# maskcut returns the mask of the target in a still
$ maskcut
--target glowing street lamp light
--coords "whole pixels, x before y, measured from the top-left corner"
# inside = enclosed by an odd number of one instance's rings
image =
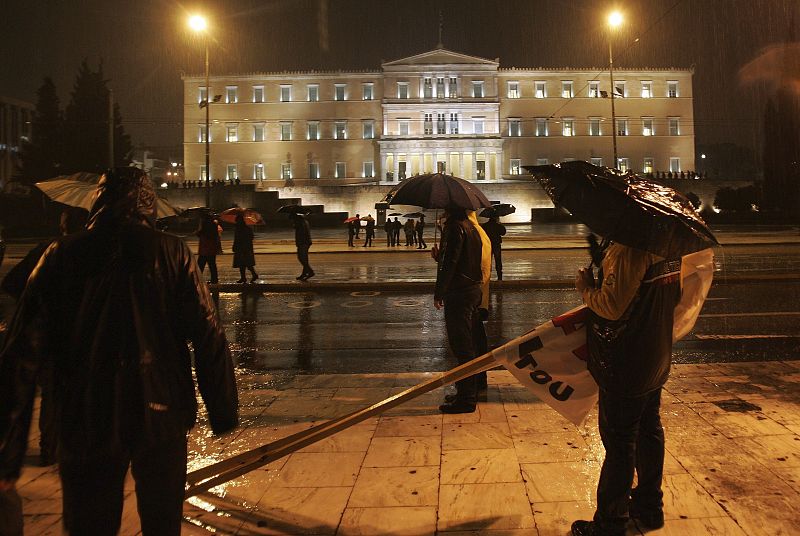
[[[206,18],[200,15],[194,15],[189,18],[188,24],[190,28],[197,33],[204,33],[205,55],[205,91],[206,95],[205,104],[205,170],[206,206],[210,208],[210,114],[211,93],[209,81],[209,37],[207,33],[208,24]]]
[[[623,22],[623,15],[618,11],[613,11],[608,17],[608,24],[610,29],[608,42],[609,46],[609,62],[611,105],[612,139],[613,149],[614,168],[618,168],[618,161],[617,142],[616,138],[617,132],[617,128],[615,112],[615,90],[613,74],[613,66],[612,37],[611,32],[620,26]]]

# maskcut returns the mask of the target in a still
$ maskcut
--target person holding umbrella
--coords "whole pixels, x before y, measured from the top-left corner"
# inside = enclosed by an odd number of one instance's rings
[[[375,219],[369,214],[365,218],[366,222],[365,231],[365,241],[362,247],[371,247],[375,234]]]
[[[312,244],[309,225],[304,215],[298,212],[290,212],[289,216],[295,228],[295,240],[297,251],[297,257],[303,268],[301,273],[296,279],[300,281],[306,281],[316,274],[309,264],[308,253],[309,249]]]
[[[424,214],[421,214],[415,228],[416,236],[418,245],[417,249],[427,249],[427,245],[424,239],[425,219]]]
[[[232,247],[234,255],[233,260],[233,268],[239,268],[240,278],[236,283],[242,284],[246,283],[246,276],[245,271],[249,270],[252,277],[251,282],[254,283],[258,280],[258,275],[254,269],[255,263],[253,244],[254,236],[252,229],[245,222],[244,214],[240,212],[236,215],[233,246]]]
[[[204,213],[202,217],[200,226],[196,234],[199,240],[198,249],[198,266],[202,274],[207,263],[211,274],[210,284],[214,284],[218,283],[218,270],[216,262],[216,256],[222,253],[220,234],[222,230],[214,217],[209,213]]]

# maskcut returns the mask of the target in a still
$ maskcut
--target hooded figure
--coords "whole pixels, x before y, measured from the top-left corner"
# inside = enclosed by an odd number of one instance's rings
[[[238,423],[238,403],[234,373],[225,335],[191,252],[180,238],[153,230],[156,197],[150,179],[138,168],[118,168],[101,176],[86,230],[61,238],[48,247],[32,273],[11,324],[0,360],[0,489],[8,489],[19,476],[25,452],[33,403],[36,372],[48,361],[54,368],[60,471],[63,494],[63,523],[67,534],[115,534],[119,528],[123,502],[123,486],[128,466],[132,467],[143,534],[179,535],[186,473],[187,433],[196,421],[197,406],[192,364],[213,432],[223,434]],[[187,343],[193,343],[193,361]]]

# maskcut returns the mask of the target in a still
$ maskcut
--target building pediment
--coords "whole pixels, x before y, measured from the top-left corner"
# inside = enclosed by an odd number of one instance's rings
[[[460,53],[444,49],[436,49],[420,54],[383,63],[382,68],[390,70],[396,70],[408,67],[415,68],[426,66],[457,65],[463,68],[479,68],[484,69],[488,68],[497,69],[499,63],[498,61]]]

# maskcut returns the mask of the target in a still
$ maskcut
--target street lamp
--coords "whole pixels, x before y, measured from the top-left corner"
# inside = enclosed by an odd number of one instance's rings
[[[188,22],[191,29],[195,32],[204,34],[205,54],[205,134],[205,167],[206,175],[205,179],[206,195],[206,206],[210,208],[210,114],[211,93],[209,81],[209,37],[207,33],[207,20],[202,15],[194,15],[190,17]]]
[[[613,74],[612,36],[611,32],[622,24],[623,20],[622,13],[615,11],[608,16],[609,34],[608,42],[609,48],[609,62],[611,105],[612,138],[613,148],[613,167],[617,169],[618,163],[617,140],[616,141],[617,129],[615,111],[615,90]]]

